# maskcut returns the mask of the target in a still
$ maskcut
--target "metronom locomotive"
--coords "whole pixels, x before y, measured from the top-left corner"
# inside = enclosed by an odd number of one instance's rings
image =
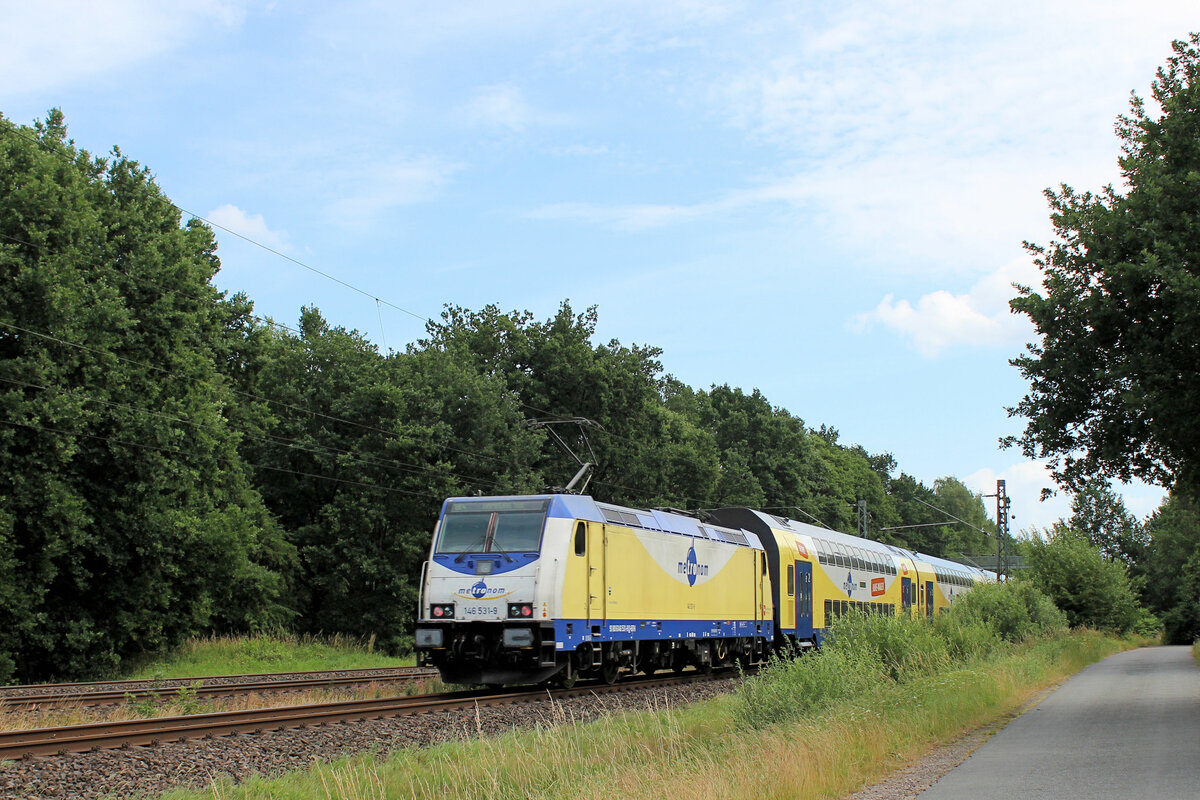
[[[437,667],[446,682],[492,684],[554,682],[571,686],[581,675],[615,682],[622,673],[699,669],[762,661],[777,648],[818,646],[833,619],[852,610],[932,616],[976,583],[996,579],[979,569],[746,508],[724,508],[696,514],[620,507],[575,493],[526,496],[451,498],[444,503],[422,575],[419,618],[415,630],[419,664]]]

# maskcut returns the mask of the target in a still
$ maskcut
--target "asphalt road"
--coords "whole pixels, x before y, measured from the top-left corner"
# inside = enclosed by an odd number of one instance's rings
[[[1034,798],[1103,800],[1200,798],[1200,671],[1188,647],[1154,647],[1120,653],[1090,666],[1002,730],[920,796],[920,800],[1023,800]]]

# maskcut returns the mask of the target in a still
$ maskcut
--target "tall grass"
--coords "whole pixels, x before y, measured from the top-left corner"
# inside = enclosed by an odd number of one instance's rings
[[[1132,643],[1097,633],[1054,631],[1017,642],[1005,641],[988,615],[959,613],[933,623],[901,617],[848,617],[838,622],[826,647],[793,660],[777,659],[757,675],[745,679],[736,693],[682,708],[663,705],[651,712],[621,713],[587,724],[576,724],[560,709],[560,725],[420,749],[406,749],[380,759],[370,754],[271,779],[254,779],[238,786],[218,781],[204,794],[177,793],[171,797],[236,799],[326,797],[350,800],[453,797],[457,800],[598,798],[697,800],[728,798],[796,800],[842,795],[878,778],[939,742],[1011,711],[1048,685]]]
[[[873,672],[874,682],[865,681],[836,700],[814,704],[761,725],[746,726],[742,708],[746,695],[730,695],[680,709],[664,704],[651,712],[622,713],[588,724],[574,724],[560,711],[562,724],[424,749],[405,749],[382,759],[366,755],[314,767],[311,771],[237,784],[216,782],[204,793],[172,793],[169,798],[236,800],[323,798],[350,800],[417,798],[468,800],[569,800],[620,796],[624,800],[802,799],[840,796],[886,774],[932,746],[1017,707],[1047,685],[1121,648],[1123,643],[1092,631],[1010,646],[1004,654],[984,663],[919,674],[900,684]],[[815,664],[826,656],[801,658]]]

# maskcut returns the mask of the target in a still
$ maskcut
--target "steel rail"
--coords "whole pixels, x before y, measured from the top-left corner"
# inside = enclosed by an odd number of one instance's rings
[[[0,686],[0,697],[32,690],[41,690],[48,693],[56,691],[62,693],[77,689],[81,693],[86,691],[91,687],[153,684],[165,687],[168,684],[187,685],[195,681],[212,682],[246,679],[281,680],[286,676],[294,676],[298,678],[320,675],[359,675],[364,673],[379,672],[400,674],[421,673],[435,673],[433,669],[411,666],[398,667],[366,667],[324,670],[212,675],[189,677],[154,678],[55,683],[29,684]]]
[[[278,730],[474,707],[478,705],[501,705],[711,680],[722,676],[695,674],[606,684],[581,685],[568,689],[513,690],[497,693],[470,691],[431,695],[374,699],[213,713],[184,716],[111,722],[17,731],[0,732],[0,760],[152,745],[189,739]]]
[[[131,701],[150,699],[170,700],[182,691],[195,692],[195,697],[225,697],[315,689],[405,683],[438,676],[437,670],[413,669],[409,671],[369,675],[330,675],[326,672],[327,677],[246,682],[230,682],[207,685],[199,678],[189,680],[179,679],[180,683],[139,688],[68,692],[59,691],[39,693],[0,695],[0,711],[27,710],[40,707],[117,705]],[[111,686],[111,683],[95,682],[95,686]],[[131,683],[144,684],[143,680]]]

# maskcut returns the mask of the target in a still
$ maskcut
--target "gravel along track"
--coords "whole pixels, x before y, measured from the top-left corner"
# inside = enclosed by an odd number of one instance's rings
[[[0,800],[50,800],[156,794],[177,786],[205,786],[212,778],[224,774],[240,780],[255,774],[269,775],[308,767],[315,762],[371,750],[382,753],[408,746],[424,746],[448,740],[493,735],[510,729],[588,721],[613,712],[680,706],[730,691],[736,684],[735,678],[693,684],[645,687],[610,693],[501,706],[422,714],[411,716],[180,742],[148,747],[19,760],[0,764]]]
[[[168,692],[200,685],[206,689],[252,687],[254,691],[269,691],[272,684],[279,684],[282,688],[301,681],[313,682],[358,679],[365,683],[372,681],[382,682],[436,676],[436,671],[417,667],[387,668],[253,674],[160,679],[53,684],[37,684],[0,687],[0,707],[20,707],[26,699],[60,698],[76,700],[85,705],[91,696],[113,695],[122,699],[126,693],[141,696],[147,693]]]

